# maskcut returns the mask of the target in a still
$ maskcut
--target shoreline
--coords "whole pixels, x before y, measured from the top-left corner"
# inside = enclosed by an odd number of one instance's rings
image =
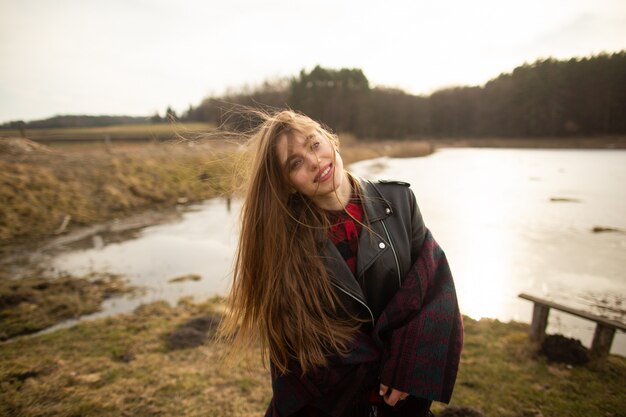
[[[86,142],[84,146],[48,146],[18,138],[12,138],[13,144],[4,142],[7,138],[0,138],[0,149],[4,151],[4,157],[0,154],[0,177],[4,177],[4,185],[0,187],[0,195],[7,203],[0,214],[6,221],[0,223],[0,255],[6,255],[11,246],[19,246],[43,239],[50,240],[78,226],[85,227],[150,212],[157,212],[219,196],[226,196],[232,193],[245,169],[245,163],[237,144],[231,141],[190,142],[129,144],[112,142],[108,147],[99,141]],[[430,155],[440,149],[457,148],[550,149],[619,150],[626,149],[626,137],[570,138],[484,138],[478,139],[424,138],[374,141],[360,140],[349,134],[340,134],[341,148],[346,164],[385,156],[395,158],[418,157]],[[54,208],[43,212],[38,212],[36,207],[19,205],[20,201],[14,198],[17,189],[35,204]],[[41,191],[42,186],[48,188],[52,194],[44,195]]]

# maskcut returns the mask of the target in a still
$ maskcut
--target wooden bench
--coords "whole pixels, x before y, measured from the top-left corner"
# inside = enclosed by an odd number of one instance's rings
[[[545,337],[545,333],[548,321],[549,312],[551,308],[571,314],[575,316],[596,322],[596,327],[591,347],[591,354],[596,357],[603,357],[608,355],[612,344],[616,329],[626,332],[626,324],[590,313],[585,311],[569,307],[550,301],[539,298],[522,292],[518,297],[534,302],[530,334],[531,339],[541,343]]]

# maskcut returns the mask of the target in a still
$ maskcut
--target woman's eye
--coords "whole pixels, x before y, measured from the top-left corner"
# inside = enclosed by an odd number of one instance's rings
[[[302,160],[298,159],[294,160],[293,160],[290,165],[290,169],[292,170],[296,169],[302,164]]]
[[[320,142],[318,141],[316,142],[314,142],[311,146],[312,149],[314,150],[318,148],[319,148],[320,144]]]

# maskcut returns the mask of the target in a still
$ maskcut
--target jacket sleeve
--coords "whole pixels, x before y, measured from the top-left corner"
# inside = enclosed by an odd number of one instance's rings
[[[404,279],[401,287],[394,296],[381,315],[374,330],[374,338],[383,348],[381,363],[381,382],[388,386],[408,393],[417,397],[448,403],[452,393],[458,369],[463,340],[463,327],[453,280],[447,260],[444,253],[433,238],[430,232],[426,229],[423,243],[417,259]]]

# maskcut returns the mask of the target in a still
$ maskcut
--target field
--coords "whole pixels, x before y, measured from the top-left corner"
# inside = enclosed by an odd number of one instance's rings
[[[214,125],[202,123],[179,123],[173,124],[164,123],[160,124],[147,124],[119,125],[99,127],[48,128],[37,128],[27,129],[23,132],[26,138],[39,142],[49,144],[61,144],[66,145],[72,143],[102,141],[108,140],[113,141],[137,141],[148,142],[154,140],[171,140],[184,135],[212,132],[216,129]],[[9,137],[21,137],[23,133],[15,129],[0,130],[0,136]]]

